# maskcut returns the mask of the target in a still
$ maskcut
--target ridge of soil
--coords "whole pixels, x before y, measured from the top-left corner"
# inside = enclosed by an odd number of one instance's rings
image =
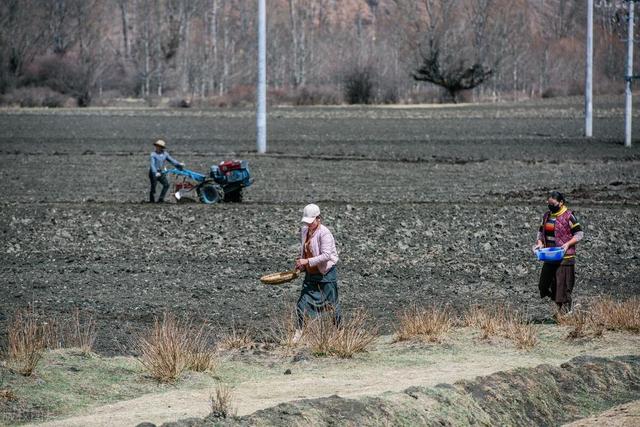
[[[411,387],[399,393],[391,392],[376,397],[346,398],[337,395],[314,399],[307,399],[285,403],[240,418],[223,420],[211,417],[200,420],[194,418],[162,424],[162,427],[186,427],[270,425],[286,426],[313,425],[414,425],[429,426],[458,425],[509,425],[513,426],[552,425],[577,419],[640,398],[640,356],[622,356],[611,358],[579,356],[558,367],[544,364],[533,368],[522,368],[449,384],[440,384],[434,387]]]

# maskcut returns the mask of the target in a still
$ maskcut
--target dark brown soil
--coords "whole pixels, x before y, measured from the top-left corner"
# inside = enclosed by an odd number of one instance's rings
[[[537,280],[540,267],[530,251],[545,205],[544,193],[552,188],[564,191],[586,227],[586,240],[579,246],[576,299],[603,294],[624,297],[640,293],[640,264],[638,258],[640,195],[640,141],[630,150],[621,146],[623,124],[619,101],[596,105],[595,139],[581,139],[580,101],[555,101],[539,103],[420,109],[368,108],[331,108],[271,109],[269,125],[269,155],[254,154],[253,111],[73,110],[0,113],[0,231],[3,243],[0,270],[0,331],[14,309],[31,304],[53,314],[66,313],[77,307],[96,313],[99,323],[98,350],[111,355],[127,347],[130,333],[148,324],[165,309],[210,321],[223,327],[250,327],[258,336],[269,327],[270,318],[295,302],[301,282],[278,287],[262,286],[257,279],[262,274],[290,268],[296,254],[299,213],[306,202],[317,202],[337,239],[341,258],[339,269],[341,298],[346,309],[364,305],[382,325],[382,332],[390,331],[395,312],[411,303],[449,304],[458,309],[477,303],[508,301],[540,321],[551,315],[549,303],[538,298]],[[159,136],[167,140],[171,153],[194,170],[206,171],[211,164],[231,156],[249,159],[256,184],[246,191],[246,203],[208,206],[197,204],[147,205],[147,163],[152,141]]]

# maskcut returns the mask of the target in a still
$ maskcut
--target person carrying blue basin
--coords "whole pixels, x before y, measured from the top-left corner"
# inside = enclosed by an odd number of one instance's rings
[[[554,300],[560,313],[569,313],[572,309],[572,295],[575,283],[575,267],[576,245],[584,236],[583,230],[574,213],[565,206],[565,199],[563,194],[557,191],[553,191],[549,195],[547,200],[549,209],[544,215],[538,232],[536,244],[534,248],[540,260],[544,260],[539,282],[539,289],[541,298],[549,297]]]

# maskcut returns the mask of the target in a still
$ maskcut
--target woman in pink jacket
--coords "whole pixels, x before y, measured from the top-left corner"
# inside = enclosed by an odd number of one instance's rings
[[[297,305],[297,328],[294,340],[298,341],[301,337],[304,320],[307,315],[314,317],[324,311],[333,310],[335,324],[339,326],[341,318],[338,294],[336,265],[339,260],[333,235],[329,229],[322,224],[319,207],[314,204],[308,204],[303,210],[300,257],[296,261],[296,268],[301,271],[305,271],[305,277],[302,290]]]

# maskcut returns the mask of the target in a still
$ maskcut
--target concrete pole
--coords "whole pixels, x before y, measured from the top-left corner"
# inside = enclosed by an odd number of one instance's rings
[[[259,0],[258,21],[258,71],[257,94],[257,152],[261,154],[266,153],[267,148],[266,133],[266,43],[266,0]]]
[[[634,0],[629,0],[628,3],[629,7],[628,20],[627,54],[627,64],[625,76],[625,139],[625,147],[631,147],[632,139],[632,88],[633,66],[633,54],[634,32]]]
[[[587,27],[586,58],[585,85],[585,137],[592,137],[593,128],[592,124],[593,106],[593,102],[592,98],[593,94],[593,25],[593,0],[588,0]]]

